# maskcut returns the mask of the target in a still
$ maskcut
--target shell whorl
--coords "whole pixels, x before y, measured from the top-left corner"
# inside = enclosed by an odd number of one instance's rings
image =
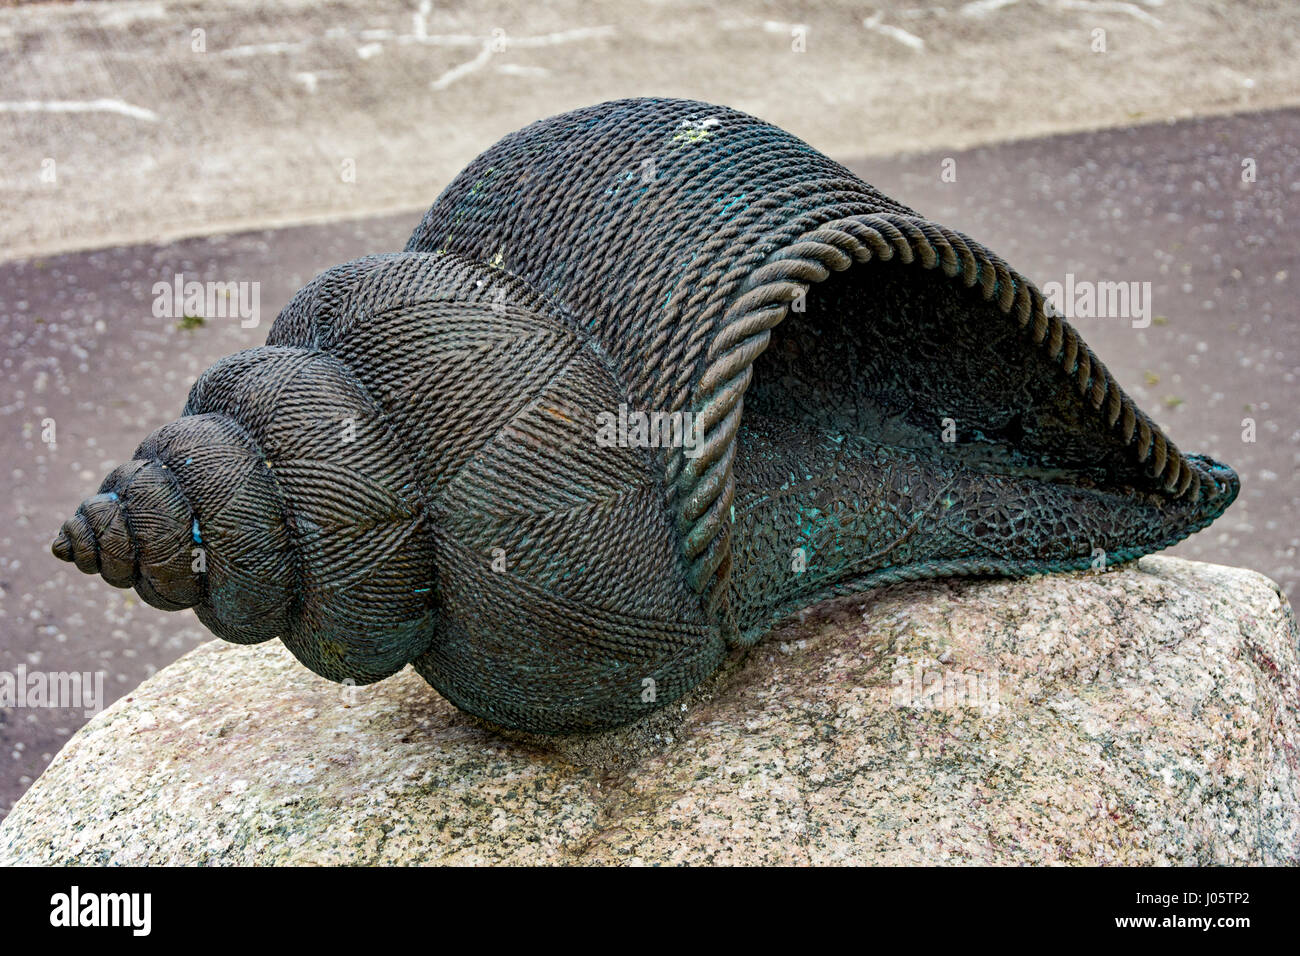
[[[216,413],[238,421],[252,438],[255,451],[238,476],[265,475],[270,482],[221,504],[217,510],[231,519],[220,535],[241,553],[256,546],[256,525],[286,542],[275,563],[247,570],[270,576],[283,599],[284,618],[275,620],[273,630],[305,665],[331,680],[367,683],[390,676],[426,649],[435,582],[431,534],[409,458],[386,417],[348,366],[327,353],[305,348],[268,346],[230,355],[207,370],[195,384],[185,410],[186,417]],[[213,611],[224,610],[214,596]]]
[[[202,622],[226,641],[255,644],[279,635],[301,661],[324,677],[368,683],[396,672],[426,648],[434,574],[426,523],[411,472],[382,415],[348,369],[324,353],[297,348],[263,347],[232,355],[208,369],[195,384],[183,417],[158,429],[141,444],[132,461],[117,468],[64,526],[53,551],[87,573],[99,572],[111,585],[136,588],[146,602],[169,611],[193,606]]]
[[[116,468],[64,526],[53,548],[57,557],[73,561],[82,572],[99,573],[114,587],[134,587],[145,602],[167,611],[193,607],[202,621],[226,640],[251,644],[271,638],[285,618],[286,600],[285,576],[277,571],[288,562],[288,547],[276,487],[249,436],[237,422],[223,415],[202,414],[183,418],[154,431],[137,449],[132,460]],[[214,550],[203,537],[223,542]]]
[[[195,606],[203,599],[203,586],[190,555],[194,516],[174,477],[161,461],[137,458],[115,469],[104,482],[99,493],[86,500],[63,526],[53,548],[56,556],[74,563],[84,573],[99,573],[111,585],[121,588],[135,587],[146,602],[163,610],[177,610]]]

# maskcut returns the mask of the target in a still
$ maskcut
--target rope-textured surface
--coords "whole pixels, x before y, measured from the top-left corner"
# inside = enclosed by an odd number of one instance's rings
[[[1200,495],[1201,473],[1126,394],[1066,320],[1050,313],[1039,290],[975,240],[929,222],[782,130],[734,110],[681,100],[627,100],[545,119],[509,136],[471,163],[441,195],[407,243],[410,251],[452,251],[499,265],[555,301],[603,344],[638,407],[672,412],[687,408],[702,416],[707,429],[704,455],[689,461],[678,452],[664,455],[663,467],[674,494],[690,580],[712,613],[726,600],[730,555],[728,514],[734,492],[731,457],[754,362],[792,302],[833,273],[873,259],[937,270],[1024,328],[1026,340],[1055,360],[1062,388],[1075,393],[1096,411],[1098,424],[1121,436],[1152,486],[1173,497]]]
[[[784,614],[824,597],[890,581],[951,574],[1026,574],[1121,561],[1164,547],[1211,522],[1237,495],[1236,474],[1212,459],[1180,453],[1031,283],[983,246],[894,202],[793,136],[736,111],[686,101],[633,99],[550,118],[507,137],[472,163],[432,206],[403,253],[365,257],[317,275],[280,313],[264,346],[228,356],[199,376],[180,419],[156,430],[63,527],[54,554],[169,611],[191,607],[218,636],[246,644],[279,636],[304,665],[335,681],[378,681],[410,663],[454,704],[500,725],[540,732],[595,731],[676,700],[716,669],[728,643],[750,644]],[[671,442],[601,438],[600,422],[628,412],[690,416]]]

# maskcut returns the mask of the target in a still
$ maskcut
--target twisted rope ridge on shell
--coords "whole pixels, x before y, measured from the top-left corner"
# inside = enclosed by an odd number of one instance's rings
[[[978,285],[980,297],[1017,322],[1033,344],[1041,348],[1062,370],[1062,388],[1073,388],[1130,447],[1136,462],[1148,465],[1146,475],[1170,496],[1199,499],[1201,474],[1126,393],[1068,322],[1047,309],[1044,297],[1035,286],[970,237],[917,217],[882,213],[829,222],[774,253],[765,264],[747,275],[708,349],[709,364],[697,382],[691,403],[711,426],[703,454],[677,475],[686,555],[691,562],[691,580],[714,607],[724,593],[728,527],[724,515],[735,493],[730,461],[753,361],[768,345],[769,331],[786,317],[790,303],[807,293],[809,285],[872,258],[936,269],[970,289]]]

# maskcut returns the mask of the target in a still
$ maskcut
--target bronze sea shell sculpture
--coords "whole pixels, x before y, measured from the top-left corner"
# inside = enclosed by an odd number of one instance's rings
[[[164,610],[190,608],[220,638],[246,644],[278,638],[311,670],[334,681],[377,682],[409,664],[458,707],[503,727],[553,734],[611,728],[679,698],[789,613],[823,598],[902,580],[954,575],[1021,575],[1119,563],[1167,547],[1211,523],[1236,497],[1239,479],[1227,465],[1178,450],[1035,287],[984,246],[895,202],[789,133],[729,108],[672,99],[629,99],[550,117],[509,135],[471,163],[441,194],[402,251],[335,266],[301,289],[275,320],[266,344],[225,358],[200,375],[179,418],[155,430],[61,528],[53,553]]]

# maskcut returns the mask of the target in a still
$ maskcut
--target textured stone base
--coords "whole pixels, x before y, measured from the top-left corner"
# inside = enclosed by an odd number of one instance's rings
[[[620,731],[584,740],[509,739],[458,713],[409,670],[373,687],[345,689],[312,676],[276,642],[251,648],[209,642],[168,667],[82,728],[0,825],[0,863],[714,863],[1275,864],[1300,862],[1300,706],[1296,624],[1290,608],[1269,580],[1251,571],[1156,557],[1109,573],[1048,576],[1017,581],[944,581],[895,587],[822,606],[770,637],[687,703]]]

